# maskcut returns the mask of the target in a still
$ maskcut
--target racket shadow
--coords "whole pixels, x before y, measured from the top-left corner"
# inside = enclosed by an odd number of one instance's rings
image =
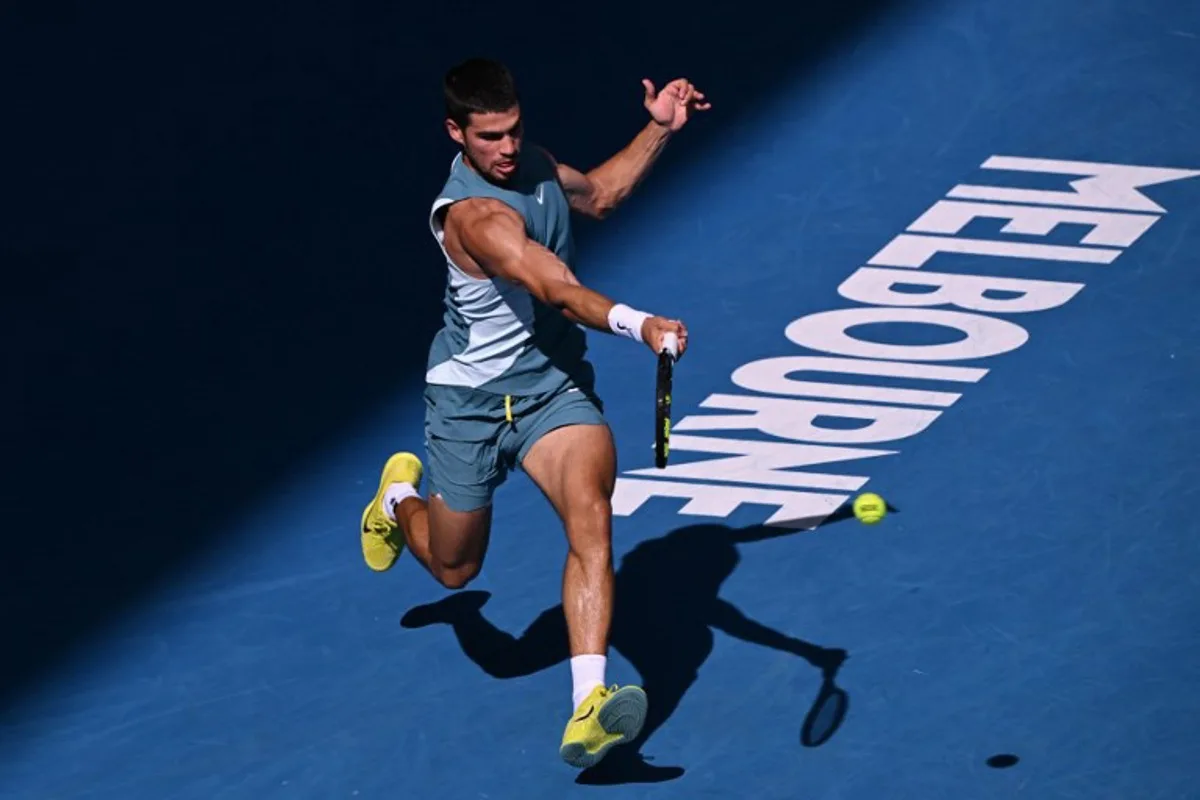
[[[801,728],[800,739],[804,746],[814,748],[825,744],[841,727],[849,708],[849,697],[847,692],[836,684],[831,676],[823,681],[817,697],[805,718]]]
[[[681,765],[660,766],[644,753],[646,744],[675,712],[714,647],[714,629],[761,647],[793,654],[822,674],[821,688],[801,727],[801,743],[814,748],[828,741],[840,726],[848,706],[848,694],[836,685],[835,677],[848,655],[844,650],[816,645],[758,623],[719,595],[721,586],[739,564],[739,545],[790,534],[798,531],[759,528],[735,529],[720,525],[704,524],[682,527],[662,537],[641,542],[623,557],[616,572],[617,602],[610,645],[635,667],[650,700],[648,717],[638,740],[613,750],[600,764],[579,774],[576,783],[598,785],[665,782],[681,777],[686,769]],[[431,604],[414,607],[403,616],[401,626],[412,629],[440,623],[450,626],[465,654],[489,675],[501,679],[524,677],[569,661],[566,627],[561,605],[544,610],[518,637],[499,629],[482,614],[490,593],[464,590]],[[727,718],[715,715],[701,724],[717,729],[728,724]]]

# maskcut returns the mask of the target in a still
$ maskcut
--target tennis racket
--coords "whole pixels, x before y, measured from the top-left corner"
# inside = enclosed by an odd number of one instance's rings
[[[664,335],[663,347],[658,358],[656,389],[655,446],[655,462],[657,468],[662,469],[666,467],[668,461],[671,418],[671,400],[674,364],[678,354],[678,339],[676,333],[668,333]]]

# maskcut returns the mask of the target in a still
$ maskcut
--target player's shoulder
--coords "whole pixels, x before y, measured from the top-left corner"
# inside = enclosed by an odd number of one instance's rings
[[[517,210],[510,204],[499,198],[487,196],[472,196],[457,200],[448,205],[447,211],[449,215],[454,215],[461,219],[473,219],[479,217],[485,217],[497,214],[509,216],[519,216]]]
[[[521,222],[520,214],[509,204],[497,198],[484,196],[459,199],[446,207],[444,219],[446,226],[461,229],[487,225],[509,221]]]

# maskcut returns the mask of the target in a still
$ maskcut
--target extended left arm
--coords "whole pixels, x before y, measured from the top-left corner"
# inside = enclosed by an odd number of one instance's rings
[[[707,110],[710,106],[704,95],[685,79],[681,78],[671,82],[659,93],[649,80],[644,80],[645,95],[644,104],[651,117],[650,121],[626,147],[599,166],[585,173],[563,164],[557,164],[558,177],[574,210],[597,219],[604,218],[623,202],[646,175],[663,150],[672,134],[684,126],[692,112]]]
[[[599,166],[585,173],[561,163],[557,164],[557,172],[572,208],[579,213],[598,219],[603,219],[625,200],[646,175],[665,147],[672,132],[652,120],[626,147]]]

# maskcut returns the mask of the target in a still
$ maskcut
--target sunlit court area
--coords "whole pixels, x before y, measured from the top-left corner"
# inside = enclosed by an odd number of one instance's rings
[[[916,800],[1179,800],[1200,796],[1200,521],[1200,4],[1162,0],[851,0],[748,6],[696,2],[335,4],[301,1],[278,4],[7,4],[0,12],[4,113],[0,263],[3,267],[5,518],[0,568],[5,647],[0,666],[0,797],[16,800],[262,800],[266,798]],[[407,546],[386,571],[364,564],[363,519],[390,455],[409,450],[430,466],[427,387],[431,342],[449,324],[446,258],[430,225],[431,207],[461,155],[447,132],[442,76],[472,56],[503,61],[517,81],[524,139],[586,175],[620,154],[654,119],[647,92],[684,77],[711,103],[671,134],[645,176],[610,214],[570,216],[576,279],[605,298],[686,324],[686,353],[672,366],[667,461],[661,462],[660,365],[650,348],[610,331],[588,330],[586,355],[618,456],[610,502],[614,604],[603,683],[639,687],[648,703],[636,734],[581,769],[560,753],[579,685],[567,621],[595,610],[563,600],[569,541],[550,497],[520,468],[495,488],[485,560],[465,585],[443,585]],[[444,458],[427,479],[449,481]]]

